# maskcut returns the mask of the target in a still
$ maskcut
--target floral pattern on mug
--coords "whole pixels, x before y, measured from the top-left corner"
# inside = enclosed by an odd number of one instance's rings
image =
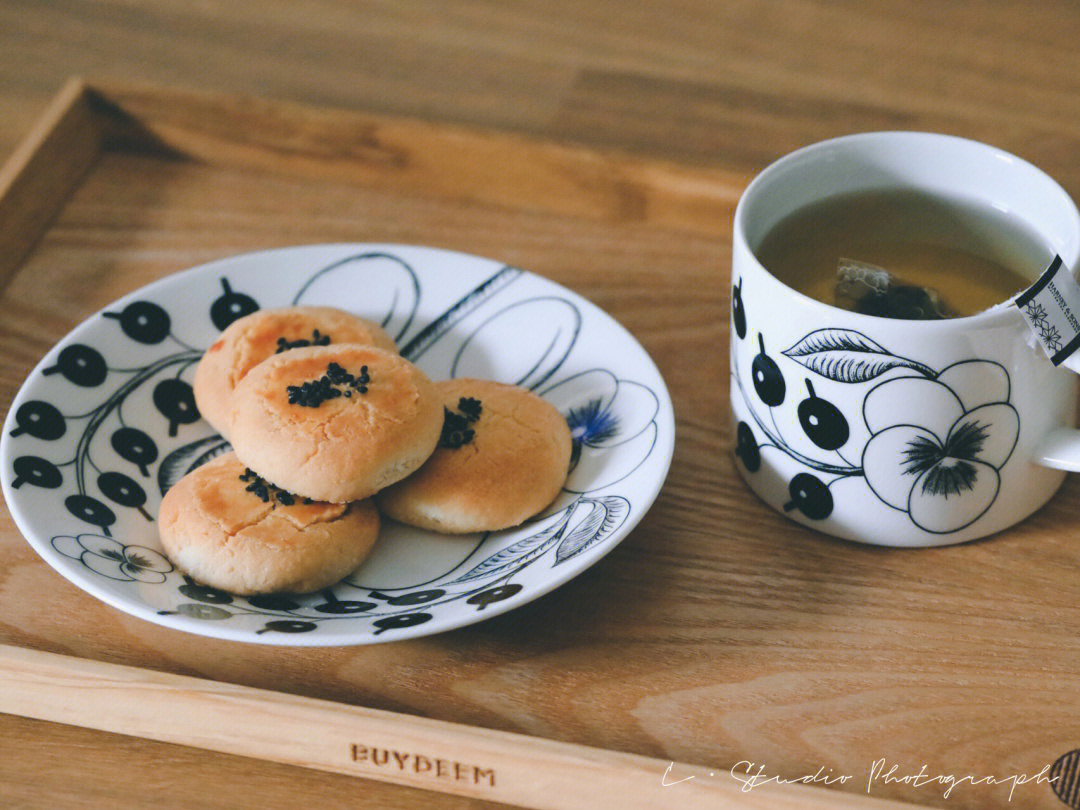
[[[1000,471],[1013,453],[1019,434],[1019,415],[1010,401],[1011,385],[1007,370],[997,362],[973,359],[955,363],[938,372],[926,364],[895,354],[868,336],[853,330],[826,327],[806,335],[781,354],[821,378],[849,385],[873,384],[858,406],[869,433],[858,466],[837,452],[837,460],[820,453],[847,444],[849,419],[835,404],[819,397],[809,376],[804,381],[809,396],[799,404],[799,427],[820,452],[809,455],[793,446],[754,380],[758,399],[770,408],[766,417],[758,413],[743,383],[736,359],[733,376],[749,415],[765,438],[759,443],[752,426],[743,421],[738,424],[736,453],[750,475],[761,469],[761,449],[774,447],[811,472],[799,472],[788,482],[790,499],[783,507],[786,512],[796,509],[812,521],[828,520],[832,515],[834,502],[830,488],[840,480],[863,477],[870,492],[889,507],[905,513],[916,527],[931,534],[950,534],[970,526],[987,512],[1000,492]],[[772,359],[769,373],[783,385],[782,371]],[[755,371],[762,365],[762,351],[755,360]]]
[[[942,534],[957,531],[971,525],[989,509],[997,496],[1000,485],[999,472],[1014,451],[1019,431],[1019,415],[1009,402],[1009,380],[1003,367],[990,361],[966,361],[946,368],[936,378],[904,377],[884,381],[869,392],[863,403],[863,417],[872,435],[863,452],[862,466],[867,484],[877,497],[893,508],[907,512],[914,523],[927,532]]]

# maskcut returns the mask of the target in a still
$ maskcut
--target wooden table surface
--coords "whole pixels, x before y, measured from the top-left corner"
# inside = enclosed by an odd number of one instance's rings
[[[276,0],[251,5],[210,0],[164,0],[153,4],[108,0],[8,1],[0,4],[0,155],[9,153],[66,78],[74,74],[172,84],[500,129],[749,175],[789,150],[812,141],[853,131],[894,128],[935,130],[976,138],[1015,152],[1042,167],[1080,199],[1080,6],[1061,0],[927,3],[793,0],[763,3],[686,0],[590,3],[556,0],[508,4],[497,0],[357,3]],[[0,717],[0,807],[227,808],[256,803],[267,808],[313,806],[322,808],[495,807],[486,804],[274,764],[4,715]],[[524,707],[498,704],[493,691],[483,709],[490,724],[521,729]],[[527,628],[540,633],[538,613]]]

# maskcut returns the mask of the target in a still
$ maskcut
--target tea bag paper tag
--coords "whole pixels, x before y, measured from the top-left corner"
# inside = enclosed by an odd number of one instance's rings
[[[1060,256],[1055,256],[1054,260],[1031,287],[1015,299],[1015,303],[1054,366],[1059,365],[1080,347],[1080,287],[1072,274],[1064,265]]]

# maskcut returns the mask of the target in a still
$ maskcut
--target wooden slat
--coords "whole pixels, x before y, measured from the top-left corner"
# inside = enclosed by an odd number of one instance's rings
[[[295,810],[300,806],[322,810],[355,810],[362,803],[363,810],[507,810],[507,805],[380,782],[213,751],[0,713],[0,735],[6,756],[0,768],[0,806],[8,810],[147,810],[236,810],[257,804],[258,810]]]
[[[20,264],[97,158],[102,144],[102,124],[87,105],[86,86],[82,79],[72,78],[64,86],[0,170],[0,289]]]
[[[97,82],[95,94],[100,109],[122,117],[121,141],[125,147],[167,148],[208,163],[283,172],[457,200],[486,203],[609,222],[642,222],[697,232],[716,233],[729,221],[748,176],[612,154],[510,134],[433,124],[414,119],[366,115],[350,111],[314,109],[300,105],[221,94],[211,94],[111,82]]]
[[[329,702],[268,691],[0,645],[0,712],[9,713],[280,762],[542,810],[591,810],[613,806],[625,810],[692,810],[722,807],[732,810],[910,810],[915,806],[810,787],[769,785],[743,794],[736,783],[704,768]]]

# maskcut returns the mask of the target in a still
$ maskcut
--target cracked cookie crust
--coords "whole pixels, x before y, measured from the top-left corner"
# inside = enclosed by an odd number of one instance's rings
[[[404,523],[444,533],[492,531],[518,525],[547,507],[558,495],[567,476],[572,445],[568,424],[556,408],[524,388],[479,379],[458,379],[435,383],[445,415],[443,440],[427,462],[412,476],[380,492],[375,499],[383,514]]]
[[[159,531],[166,554],[176,566],[200,582],[240,595],[311,592],[332,585],[356,569],[367,557],[379,531],[379,516],[370,500],[347,504],[309,501],[278,490],[265,493],[234,453],[226,453],[185,476],[166,493],[159,511]]]
[[[333,344],[294,349],[270,358],[252,369],[234,391],[230,421],[230,438],[237,456],[267,480],[293,493],[322,501],[345,502],[364,498],[412,473],[428,458],[438,442],[443,422],[442,403],[432,383],[420,370],[397,354],[366,346]]]
[[[217,341],[207,350],[196,369],[193,385],[196,403],[201,414],[222,435],[228,437],[228,424],[232,395],[237,385],[255,366],[276,354],[313,345],[352,344],[369,345],[389,351],[397,351],[394,342],[379,325],[337,308],[310,306],[296,306],[255,312],[239,319],[228,326]]]

